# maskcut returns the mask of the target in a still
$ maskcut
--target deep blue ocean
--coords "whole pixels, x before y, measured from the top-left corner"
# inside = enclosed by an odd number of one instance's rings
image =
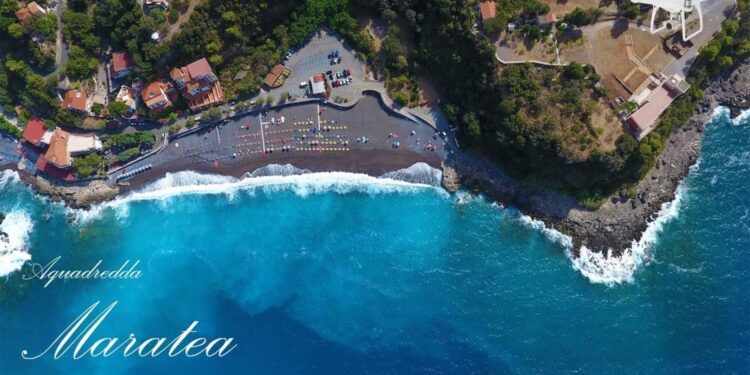
[[[645,239],[618,260],[594,256],[574,262],[567,255],[568,240],[518,212],[478,197],[451,195],[437,188],[348,174],[319,174],[288,177],[264,177],[241,180],[184,173],[170,175],[145,191],[86,212],[71,210],[36,196],[9,171],[0,176],[0,211],[8,216],[0,229],[8,233],[10,242],[0,249],[0,272],[6,274],[25,260],[45,264],[60,255],[59,269],[88,269],[101,258],[101,269],[117,269],[125,260],[140,261],[140,280],[57,280],[45,289],[40,280],[30,280],[21,296],[0,302],[0,374],[137,373],[369,374],[568,373],[750,373],[750,116],[733,122],[724,110],[707,129],[700,162],[682,184],[677,201],[664,206],[662,218],[651,225]],[[118,303],[92,337],[175,337],[193,321],[199,321],[197,336],[234,338],[237,348],[224,358],[112,357],[72,360],[70,353],[57,361],[49,355],[33,361],[21,359],[21,352],[41,353],[82,311],[97,301],[103,306]]]

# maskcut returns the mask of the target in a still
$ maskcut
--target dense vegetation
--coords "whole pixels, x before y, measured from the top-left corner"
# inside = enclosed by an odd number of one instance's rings
[[[740,0],[739,6],[744,15],[742,22],[728,20],[721,34],[703,50],[689,78],[694,87],[667,111],[658,130],[639,143],[626,133],[617,140],[614,150],[602,151],[596,147],[597,130],[591,126],[592,109],[601,94],[595,84],[599,77],[589,67],[574,65],[564,69],[519,65],[500,67],[494,58],[495,48],[485,39],[471,33],[477,18],[473,0],[300,0],[206,0],[200,3],[178,33],[157,44],[149,39],[154,29],[164,33],[167,22],[174,22],[185,7],[185,0],[174,0],[168,15],[161,11],[142,12],[136,0],[69,0],[64,35],[72,47],[66,73],[73,78],[87,78],[96,68],[94,60],[100,45],[112,44],[115,50],[128,49],[136,64],[136,75],[148,79],[201,57],[207,57],[220,78],[228,98],[256,95],[269,66],[279,62],[288,49],[301,46],[318,27],[326,25],[344,37],[360,56],[381,69],[390,95],[401,104],[414,104],[419,98],[416,76],[427,75],[440,91],[443,110],[457,128],[462,147],[488,155],[517,177],[536,183],[543,180],[560,188],[576,190],[586,197],[597,197],[642,177],[653,165],[671,131],[688,120],[701,96],[704,82],[750,55],[748,0]],[[67,125],[76,121],[68,111],[59,111],[59,103],[53,94],[54,78],[46,80],[32,66],[38,59],[18,51],[34,51],[27,47],[30,32],[50,36],[50,20],[38,20],[20,30],[13,14],[17,6],[14,0],[0,0],[0,45],[6,54],[0,64],[0,103],[7,105],[19,103]],[[499,32],[510,19],[529,19],[548,12],[549,7],[537,0],[498,1],[498,18],[486,31]],[[390,26],[377,55],[370,36],[358,26],[352,14],[368,14],[384,18]],[[117,162],[132,158],[153,140],[109,138],[106,143],[120,153]],[[577,26],[593,22],[601,15],[601,11],[576,9],[565,20]],[[77,159],[79,176],[95,173],[103,163],[97,156]],[[639,17],[638,7],[628,0],[619,0],[620,14],[631,19]],[[109,108],[118,114],[126,108]]]
[[[95,176],[101,172],[104,167],[104,160],[103,156],[95,153],[91,153],[82,157],[78,157],[74,158],[72,162],[75,173],[78,178],[89,178]]]
[[[16,138],[20,138],[22,135],[22,133],[20,129],[8,122],[5,118],[1,117],[0,118],[0,132],[11,135],[12,136]]]
[[[137,131],[135,132],[111,135],[107,135],[102,137],[104,148],[115,152],[133,148],[137,148],[145,150],[150,150],[153,146],[155,142],[155,136],[153,133],[144,131]]]
[[[538,97],[535,87],[544,87],[544,74],[529,74],[531,67],[504,68],[498,76],[493,47],[483,39],[474,36],[471,32],[475,17],[471,2],[463,0],[428,1],[424,0],[379,2],[377,6],[366,0],[359,1],[383,13],[383,7],[400,14],[415,12],[418,22],[410,21],[416,47],[415,57],[420,70],[432,78],[443,98],[443,109],[453,123],[458,124],[459,138],[463,146],[488,155],[517,177],[536,182],[540,181],[579,193],[583,197],[601,196],[624,184],[636,181],[652,166],[663,145],[664,138],[675,127],[682,124],[693,111],[700,94],[700,87],[708,76],[721,72],[723,64],[710,64],[705,61],[714,54],[709,52],[695,68],[694,89],[679,99],[664,117],[660,129],[640,144],[629,134],[624,134],[617,140],[615,150],[604,152],[595,150],[582,160],[569,152],[577,139],[591,129],[581,128],[582,133],[557,131],[568,122],[565,117],[549,122],[547,126],[539,126],[527,114],[540,104],[533,101]],[[724,59],[724,67],[731,65],[725,56],[739,57],[746,45],[748,20],[744,22],[731,39],[719,37],[715,59]],[[568,83],[557,95],[558,103],[572,107],[562,109],[580,120],[586,119],[585,106],[579,107],[574,104],[579,91],[587,86],[584,80],[572,79],[575,85]],[[509,19],[521,14],[533,15],[545,12],[533,3],[500,2],[498,11]],[[586,23],[589,16],[584,12],[578,12],[576,23]],[[732,34],[734,27],[727,27],[725,33]],[[571,79],[566,72],[558,72],[566,79]]]

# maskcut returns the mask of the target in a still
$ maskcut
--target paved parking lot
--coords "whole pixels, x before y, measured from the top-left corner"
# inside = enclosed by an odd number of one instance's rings
[[[347,98],[350,102],[354,102],[361,96],[365,65],[355,57],[354,51],[346,47],[341,39],[321,29],[318,33],[314,34],[308,44],[292,54],[284,65],[293,72],[282,87],[270,90],[269,94],[278,98],[281,93],[288,92],[292,95],[305,96],[306,89],[300,87],[300,83],[306,82],[314,75],[323,73],[330,70],[335,72],[347,69],[351,69],[352,84],[332,89],[331,100],[339,96]],[[334,50],[339,50],[341,62],[335,65],[331,65],[328,56]]]

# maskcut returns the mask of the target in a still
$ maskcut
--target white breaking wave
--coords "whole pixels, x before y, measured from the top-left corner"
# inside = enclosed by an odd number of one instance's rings
[[[441,186],[443,174],[441,170],[434,168],[423,162],[418,162],[407,168],[402,169],[386,173],[381,176],[381,178],[385,178],[403,181],[412,183],[428,185],[437,187]]]
[[[3,188],[12,183],[16,183],[20,181],[20,177],[17,172],[16,172],[12,170],[4,170],[0,172],[0,188]]]
[[[568,252],[574,267],[592,282],[610,285],[633,282],[633,276],[636,270],[648,261],[649,251],[656,243],[664,225],[678,216],[680,205],[684,195],[683,188],[681,184],[677,189],[674,201],[662,204],[657,219],[648,224],[647,228],[642,235],[639,241],[634,240],[629,248],[624,250],[619,257],[613,256],[611,249],[606,253],[591,251],[584,246],[580,248],[578,257],[574,257]]]
[[[377,178],[368,175],[344,172],[324,172],[277,176],[244,177],[239,179],[233,177],[198,173],[193,171],[171,173],[140,190],[114,200],[97,205],[87,210],[70,210],[69,212],[79,224],[98,218],[107,209],[114,209],[119,214],[126,215],[128,203],[143,201],[166,201],[177,196],[188,195],[225,195],[231,198],[239,191],[251,191],[258,189],[267,192],[291,191],[303,197],[313,194],[323,194],[329,192],[344,194],[358,192],[372,195],[387,193],[407,193],[430,189],[445,192],[430,185],[406,182],[387,178]]]
[[[611,248],[607,253],[591,251],[583,245],[579,250],[578,257],[574,256],[571,250],[573,249],[572,238],[552,228],[549,228],[541,221],[519,213],[519,220],[531,229],[539,231],[550,241],[563,247],[568,257],[572,263],[572,267],[593,283],[605,284],[611,286],[618,284],[633,282],[635,272],[648,261],[649,251],[656,242],[665,224],[678,216],[681,203],[684,196],[684,190],[681,183],[673,201],[662,204],[658,217],[647,226],[639,241],[633,240],[630,247],[622,252],[620,256],[613,256]],[[695,168],[700,164],[696,164],[693,168]]]
[[[721,106],[716,108],[712,114],[712,120],[725,116],[729,118],[731,124],[736,126],[745,124],[750,123],[750,109],[742,110],[738,116],[734,118],[730,118],[731,114],[729,108]]]
[[[546,238],[552,242],[564,247],[568,252],[572,247],[572,238],[552,228],[548,228],[541,220],[534,219],[527,215],[521,215],[519,218],[520,221],[528,227],[535,230],[540,231]]]
[[[732,119],[731,120],[732,124],[734,125],[738,125],[750,123],[750,109],[749,109],[741,111],[741,112],[738,116]]]
[[[245,176],[250,177],[278,176],[284,176],[297,175],[311,173],[311,171],[306,169],[301,169],[296,167],[288,163],[284,165],[275,164],[271,164],[257,169],[250,173]]]
[[[26,213],[19,211],[13,211],[7,215],[0,225],[0,277],[5,276],[21,268],[25,262],[31,260],[31,256],[27,251],[27,243],[29,234],[33,228],[32,220]],[[0,179],[0,187],[3,183]]]

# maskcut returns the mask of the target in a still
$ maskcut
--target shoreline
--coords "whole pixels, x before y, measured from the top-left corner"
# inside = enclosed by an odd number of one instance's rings
[[[488,161],[469,155],[447,161],[445,174],[449,182],[446,187],[450,192],[465,187],[477,192],[488,194],[492,199],[513,204],[525,214],[542,221],[549,227],[571,237],[573,242],[572,255],[577,257],[583,245],[594,252],[619,256],[642,238],[645,231],[654,220],[664,204],[674,201],[679,185],[699,159],[703,134],[706,126],[711,120],[716,109],[720,106],[728,107],[733,118],[743,109],[750,108],[750,60],[735,68],[727,77],[721,77],[709,83],[695,113],[687,122],[674,130],[656,164],[636,186],[633,199],[613,194],[598,210],[590,210],[580,206],[574,198],[555,192],[540,192],[521,185]]]
[[[664,204],[674,200],[678,186],[699,159],[704,129],[718,106],[727,106],[735,117],[740,109],[750,107],[750,62],[745,62],[734,70],[729,76],[712,81],[705,90],[706,94],[691,119],[673,132],[656,164],[636,186],[634,198],[613,195],[599,208],[593,211],[581,207],[574,198],[555,192],[541,192],[522,185],[484,158],[459,152],[443,160],[439,155],[402,149],[396,150],[362,149],[344,154],[304,154],[284,153],[268,154],[256,159],[227,160],[218,165],[194,165],[185,160],[175,160],[161,164],[133,178],[125,185],[110,188],[105,180],[71,183],[50,180],[18,170],[13,164],[0,165],[0,168],[14,170],[39,194],[50,197],[54,201],[64,201],[73,208],[85,208],[121,196],[155,181],[169,173],[191,170],[196,172],[223,175],[239,178],[257,169],[273,164],[290,164],[297,168],[318,172],[342,172],[361,173],[376,177],[423,162],[432,167],[443,171],[443,187],[451,193],[464,188],[476,193],[482,193],[497,201],[514,205],[525,214],[542,221],[549,227],[571,237],[573,242],[572,255],[577,257],[582,245],[593,251],[618,256],[642,237],[645,230]]]
[[[341,172],[360,173],[376,177],[389,172],[409,167],[416,163],[423,162],[434,168],[440,168],[440,159],[437,155],[433,155],[397,150],[392,151],[374,150],[360,150],[344,154],[307,155],[297,154],[268,154],[264,157],[259,159],[230,161],[217,166],[207,164],[198,166],[182,161],[169,162],[158,166],[129,180],[129,185],[120,186],[120,195],[136,190],[155,181],[169,173],[191,170],[195,172],[228,176],[239,178],[258,169],[274,164],[282,165],[290,164],[296,168],[308,170],[312,172]]]

